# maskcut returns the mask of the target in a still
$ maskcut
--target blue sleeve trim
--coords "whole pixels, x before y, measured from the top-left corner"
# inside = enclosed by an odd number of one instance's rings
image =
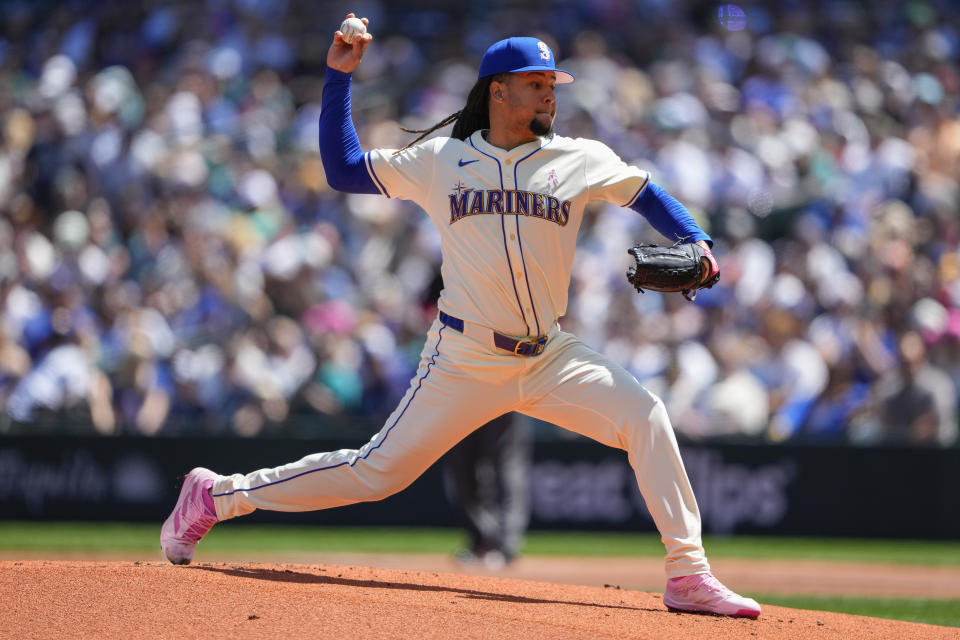
[[[649,183],[650,177],[649,172],[642,184],[638,189],[631,199],[623,206],[628,207],[632,207],[640,195],[644,190]]]
[[[350,95],[351,75],[327,67],[322,97],[321,113],[319,123],[319,145],[322,161],[328,184],[334,189],[342,192],[375,194],[380,193],[365,165],[364,154],[351,118],[351,104]]]
[[[377,175],[375,170],[369,152],[364,155],[366,161],[366,165],[370,175],[374,181],[376,185],[384,195],[389,198],[391,197],[382,182]]]
[[[681,241],[685,243],[692,243],[704,240],[712,247],[713,239],[701,229],[693,219],[686,208],[659,186],[653,183],[649,183],[643,193],[630,207],[645,217],[648,221],[659,233],[673,241]]]

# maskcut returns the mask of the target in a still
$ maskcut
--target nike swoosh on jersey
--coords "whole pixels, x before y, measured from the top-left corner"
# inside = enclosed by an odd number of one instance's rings
[[[458,166],[462,167],[472,163],[479,161],[475,159],[473,160],[465,161],[461,158],[458,162]]]

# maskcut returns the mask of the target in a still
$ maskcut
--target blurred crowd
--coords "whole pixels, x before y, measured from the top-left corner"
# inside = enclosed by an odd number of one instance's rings
[[[639,215],[613,206],[591,206],[583,226],[564,327],[614,358],[665,399],[678,433],[758,442],[956,445],[960,352],[960,13],[949,1],[784,3],[776,9],[743,6],[743,19],[725,4],[647,0],[492,2],[451,13],[437,2],[302,2],[298,0],[217,0],[6,2],[0,36],[0,433],[222,434],[321,433],[328,423],[378,424],[398,402],[414,372],[438,292],[439,239],[426,216],[411,204],[375,196],[343,196],[327,187],[316,143],[326,48],[347,10],[370,18],[375,39],[354,79],[354,117],[363,147],[400,147],[412,137],[399,129],[427,127],[462,106],[484,48],[518,29],[546,40],[578,81],[558,89],[558,134],[601,139],[677,197],[714,238],[722,281],[691,304],[678,295],[637,294],[625,284],[626,248],[639,240],[664,242]]]

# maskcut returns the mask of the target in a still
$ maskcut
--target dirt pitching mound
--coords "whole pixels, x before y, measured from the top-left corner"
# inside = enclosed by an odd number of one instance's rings
[[[658,594],[623,589],[567,585],[474,575],[330,565],[205,563],[182,567],[153,562],[5,561],[0,562],[0,597],[6,606],[0,621],[0,638],[204,638],[361,638],[365,639],[438,638],[491,640],[514,639],[671,639],[832,638],[877,640],[883,638],[939,639],[960,637],[960,629],[768,606],[758,621],[667,612]]]

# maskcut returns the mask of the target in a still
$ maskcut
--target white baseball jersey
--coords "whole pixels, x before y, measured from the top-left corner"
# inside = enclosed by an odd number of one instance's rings
[[[566,311],[568,289],[578,232],[588,201],[603,200],[627,207],[634,203],[649,182],[649,173],[625,163],[602,142],[551,135],[506,151],[488,143],[479,130],[465,141],[453,138],[434,138],[395,155],[393,150],[373,150],[366,154],[368,170],[384,196],[415,201],[429,214],[441,234],[443,256],[442,275],[446,287],[438,303],[441,311],[514,337],[543,335]]]

